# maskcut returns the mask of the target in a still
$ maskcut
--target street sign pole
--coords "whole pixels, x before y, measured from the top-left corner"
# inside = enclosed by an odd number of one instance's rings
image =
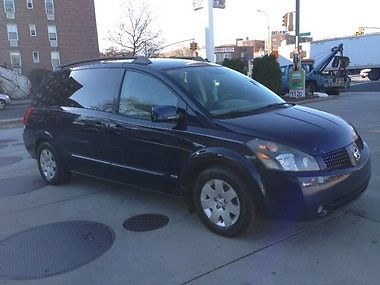
[[[300,50],[300,0],[296,0],[296,39],[295,50],[293,58],[293,70],[289,78],[289,96],[298,98],[299,97],[305,97],[305,72],[302,68],[301,61]]]
[[[296,54],[295,52],[296,57],[294,59],[294,66],[298,71],[301,66],[300,61],[300,54],[299,56],[300,50],[300,40],[299,42],[300,36],[300,0],[296,0]]]

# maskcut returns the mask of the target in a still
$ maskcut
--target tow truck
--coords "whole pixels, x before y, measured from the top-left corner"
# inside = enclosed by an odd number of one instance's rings
[[[343,43],[337,46],[332,48],[330,53],[322,60],[318,61],[317,63],[312,59],[302,60],[301,65],[305,72],[305,91],[306,95],[311,95],[315,92],[325,92],[331,95],[338,95],[340,91],[350,86],[350,79],[345,68],[349,65],[349,58],[343,55]],[[285,95],[289,90],[289,81],[290,75],[293,69],[293,64],[281,66],[282,78],[282,90]],[[333,70],[325,70],[332,60],[332,64]]]

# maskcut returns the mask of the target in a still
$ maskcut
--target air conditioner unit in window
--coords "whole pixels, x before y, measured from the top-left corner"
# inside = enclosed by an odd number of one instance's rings
[[[56,40],[50,40],[50,46],[53,47],[58,47],[58,41]]]
[[[55,15],[53,14],[47,14],[47,19],[53,21],[55,20]]]
[[[18,47],[18,40],[10,40],[9,43],[10,41],[10,46],[13,47]]]
[[[9,19],[15,19],[15,13],[13,12],[6,12],[6,18]]]

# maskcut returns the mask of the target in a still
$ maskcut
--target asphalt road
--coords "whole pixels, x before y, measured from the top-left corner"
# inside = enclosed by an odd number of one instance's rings
[[[305,223],[274,220],[265,220],[242,237],[234,239],[224,238],[211,233],[201,224],[196,215],[190,215],[183,201],[114,184],[83,177],[72,177],[70,183],[58,187],[41,185],[35,161],[29,157],[22,144],[22,128],[0,129],[0,280],[0,284],[23,285],[89,284],[93,285],[114,284],[275,284],[379,284],[380,246],[380,137],[380,93],[346,93],[341,96],[307,104],[312,107],[337,114],[354,124],[371,148],[373,173],[368,189],[356,202],[321,219]],[[28,229],[36,230],[47,224],[74,221],[91,221],[106,225],[113,233],[113,245],[105,251],[84,264],[73,268],[68,263],[73,254],[82,253],[82,248],[62,254],[61,244],[57,241],[68,242],[60,236],[42,235],[26,235],[28,239],[21,240],[7,239]],[[124,221],[133,216],[147,213],[157,213],[169,217],[169,224],[159,229],[146,232],[132,232],[123,228]],[[26,274],[33,268],[40,270],[45,277],[61,266],[68,266],[55,275],[43,278],[13,280],[1,275],[7,268],[14,273]],[[88,244],[101,240],[90,230],[72,240],[67,246],[67,250],[78,244],[83,245],[83,238]],[[42,251],[30,252],[31,248],[22,248],[26,242],[39,245]],[[53,250],[45,250],[50,245],[54,245]],[[100,245],[92,250],[100,250]]]
[[[352,86],[348,89],[347,88],[346,92],[380,92],[380,80],[378,81],[368,81],[366,78],[365,80],[355,81],[352,82]]]

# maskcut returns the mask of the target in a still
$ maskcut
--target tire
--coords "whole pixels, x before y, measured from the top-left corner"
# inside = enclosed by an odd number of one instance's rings
[[[308,96],[313,96],[311,95],[315,94],[313,93],[318,91],[318,87],[316,83],[312,81],[309,81],[305,83],[305,95]]]
[[[4,100],[0,99],[0,110],[1,110],[5,109],[6,105],[6,102]]]
[[[58,153],[51,144],[47,142],[44,142],[39,145],[37,152],[37,158],[38,168],[43,179],[49,184],[53,185],[57,185],[62,184],[67,181],[68,177],[68,172],[63,163]]]
[[[195,182],[193,190],[193,202],[198,215],[200,219],[208,229],[217,234],[228,237],[235,237],[245,233],[256,217],[256,212],[253,197],[248,191],[248,188],[243,177],[227,169],[218,167],[214,167],[206,170],[199,174]]]
[[[328,88],[330,89],[326,90],[326,93],[329,95],[338,95],[340,94],[340,90],[337,88]]]
[[[368,74],[368,78],[372,81],[376,81],[380,79],[380,71],[377,69],[372,69]]]

